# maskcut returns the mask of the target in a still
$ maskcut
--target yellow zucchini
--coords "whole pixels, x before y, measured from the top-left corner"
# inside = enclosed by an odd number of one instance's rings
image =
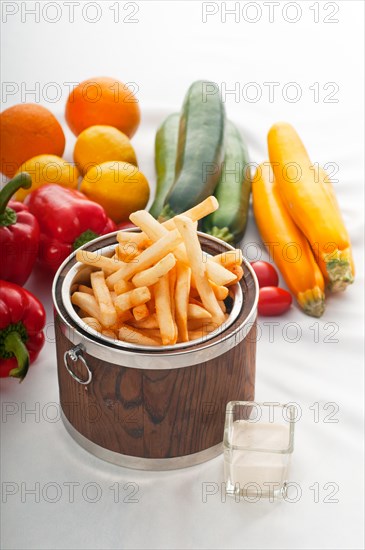
[[[324,279],[307,240],[303,234],[295,224],[287,211],[279,193],[272,169],[269,162],[265,162],[258,167],[252,183],[253,205],[255,219],[264,244],[269,248],[272,258],[279,269],[288,287],[296,298],[299,305],[306,314],[319,318],[324,313]],[[294,251],[295,255],[289,253],[290,249]]]
[[[312,248],[318,256],[318,261],[332,290],[343,290],[353,282],[353,275],[351,245],[348,234],[338,207],[329,196],[327,187],[315,175],[315,170],[306,150],[294,128],[286,123],[278,123],[271,128],[268,135],[269,156],[274,172],[277,185],[286,207],[292,218],[307,238]]]
[[[315,180],[321,182],[328,197],[331,202],[333,207],[338,210],[338,214],[342,220],[342,216],[338,201],[334,190],[333,185],[328,175],[322,167],[319,167],[319,169],[316,168],[317,179]],[[319,265],[325,280],[329,287],[329,290],[334,291],[339,290],[334,286],[329,284],[329,282],[324,262],[319,259]],[[355,275],[355,267],[351,247],[350,249],[350,257],[349,259],[351,267],[353,278]],[[350,241],[349,237],[348,235],[349,243]],[[346,230],[346,226],[344,225],[344,226]]]

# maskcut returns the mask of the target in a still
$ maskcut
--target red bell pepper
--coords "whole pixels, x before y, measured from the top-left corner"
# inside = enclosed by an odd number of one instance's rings
[[[0,193],[0,279],[23,285],[29,277],[37,257],[39,242],[39,227],[38,222],[23,203],[14,201],[9,201],[13,194],[20,188],[30,188],[32,181],[32,177],[25,172],[18,175],[6,184]]]
[[[54,273],[65,259],[75,250],[87,242],[99,236],[112,232],[116,230],[115,224],[106,214],[102,206],[90,200],[79,191],[62,187],[54,184],[50,184],[37,189],[28,196],[27,201],[30,212],[35,215],[38,220],[41,230],[39,257],[40,262]]]
[[[5,281],[0,281],[0,377],[10,376],[18,378],[22,381],[27,373],[30,363],[36,359],[44,343],[45,338],[43,331],[46,319],[46,315],[43,306],[35,296],[25,289],[15,284]]]

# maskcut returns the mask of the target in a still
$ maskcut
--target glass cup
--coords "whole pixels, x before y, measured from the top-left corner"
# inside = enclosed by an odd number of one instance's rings
[[[224,461],[226,488],[226,493],[230,495],[253,498],[276,498],[286,496],[286,483],[290,460],[294,445],[294,437],[295,409],[294,405],[285,405],[269,402],[261,403],[242,401],[232,401],[227,404],[224,435]]]

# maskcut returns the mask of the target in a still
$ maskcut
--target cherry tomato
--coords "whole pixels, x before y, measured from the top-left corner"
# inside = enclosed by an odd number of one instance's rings
[[[255,272],[258,279],[260,289],[268,286],[277,287],[279,283],[278,275],[274,267],[270,263],[263,261],[252,262],[251,265]]]
[[[258,311],[260,315],[265,316],[275,316],[280,315],[284,313],[290,308],[292,301],[292,297],[290,293],[284,289],[273,286],[267,286],[269,287],[260,288],[259,294],[258,307]]]

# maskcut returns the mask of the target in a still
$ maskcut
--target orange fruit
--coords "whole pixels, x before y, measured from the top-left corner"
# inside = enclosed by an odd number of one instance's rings
[[[136,167],[126,162],[109,161],[93,167],[88,171],[81,183],[80,189],[89,199],[102,205],[108,216],[118,223],[128,220],[130,214],[134,211],[144,209],[148,202],[150,193],[149,185],[147,180],[143,173],[139,171]]]
[[[77,136],[88,127],[96,125],[107,125],[115,127],[124,133],[130,138],[135,134],[140,122],[140,112],[138,101],[125,84],[113,78],[105,77],[96,77],[82,82],[71,92],[67,100],[65,116],[68,124],[73,133]]]
[[[28,189],[19,189],[15,194],[14,199],[18,201],[22,202],[29,193],[47,184],[55,184],[73,189],[77,188],[79,175],[77,168],[60,157],[53,155],[39,155],[28,160],[20,166],[18,172],[27,172],[31,175],[32,181],[32,186]]]
[[[123,161],[137,166],[137,161],[135,152],[128,137],[122,132],[112,126],[100,125],[96,125],[88,128],[79,134],[75,146],[73,156],[76,164],[83,175],[93,166],[108,161]]]
[[[3,111],[0,115],[0,169],[2,173],[11,178],[18,170],[21,164],[32,157],[42,154],[53,154],[58,156],[62,156],[65,146],[65,137],[62,129],[58,121],[50,111],[41,105],[28,103],[15,105]]]

